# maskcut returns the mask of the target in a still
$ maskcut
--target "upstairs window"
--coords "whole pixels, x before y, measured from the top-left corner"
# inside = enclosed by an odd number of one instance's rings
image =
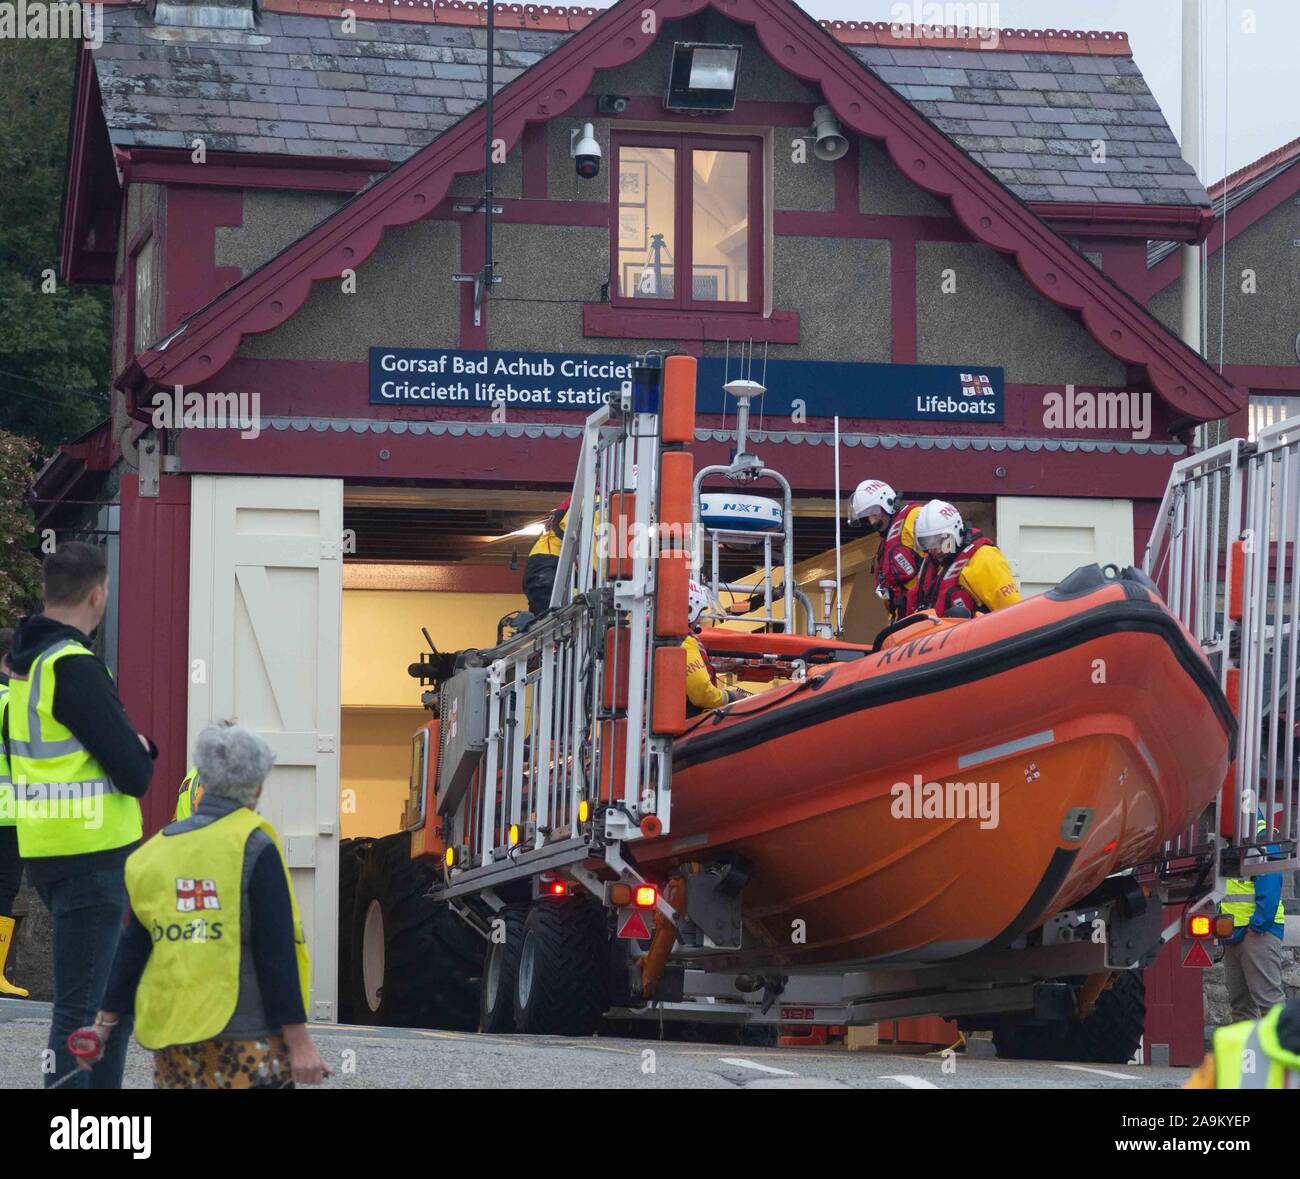
[[[620,305],[700,310],[761,311],[762,180],[760,140],[743,137],[617,132],[613,139],[611,255],[611,301]]]
[[[132,303],[134,352],[138,355],[154,343],[158,335],[155,313],[154,258],[154,240],[151,234],[137,249],[133,258],[133,296]]]

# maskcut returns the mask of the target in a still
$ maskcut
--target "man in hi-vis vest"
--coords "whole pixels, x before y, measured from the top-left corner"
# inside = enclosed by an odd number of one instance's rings
[[[1224,975],[1232,1018],[1236,1021],[1256,1020],[1285,999],[1283,983],[1285,916],[1281,895],[1284,877],[1280,872],[1226,880],[1226,897],[1221,903],[1221,912],[1233,916],[1234,932],[1224,945]],[[1256,838],[1265,838],[1267,827],[1264,815],[1256,814]],[[1271,857],[1277,854],[1277,848],[1267,846],[1264,853]]]
[[[100,1005],[126,907],[124,864],[143,833],[139,799],[149,787],[156,748],[130,724],[106,666],[92,653],[90,636],[102,622],[109,594],[107,567],[99,546],[66,541],[44,560],[44,612],[21,620],[9,656],[10,688],[4,728],[14,792],[17,841],[28,878],[53,916],[54,998],[48,1057],[41,1063],[47,1086],[77,1067],[67,1047],[67,1035],[88,1022]],[[73,1077],[69,1086],[120,1088],[125,1039],[86,1077]]]

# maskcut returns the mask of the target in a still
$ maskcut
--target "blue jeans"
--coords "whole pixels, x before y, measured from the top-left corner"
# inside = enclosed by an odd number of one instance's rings
[[[103,999],[127,906],[123,865],[35,885],[53,918],[54,1011],[48,1045],[53,1055],[54,1067],[45,1071],[46,1088],[76,1068],[76,1061],[66,1047],[69,1033],[92,1022]],[[104,1055],[90,1072],[79,1072],[60,1087],[67,1090],[89,1088],[120,1089],[132,1025],[131,1012],[119,1013],[120,1023],[111,1036]]]

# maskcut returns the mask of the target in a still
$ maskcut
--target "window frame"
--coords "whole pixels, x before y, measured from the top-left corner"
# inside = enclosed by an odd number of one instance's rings
[[[152,223],[144,226],[130,246],[127,276],[128,313],[127,318],[127,350],[129,357],[139,356],[156,342],[161,333],[160,324],[154,323],[152,327],[153,338],[140,344],[138,328],[140,322],[139,285],[141,270],[141,256],[150,251],[147,270],[149,311],[156,307],[158,267],[157,255],[158,241]]]
[[[766,232],[766,216],[764,204],[764,139],[759,135],[625,130],[611,131],[609,219],[610,243],[609,304],[620,309],[655,310],[732,315],[761,315],[764,307],[763,244]],[[693,276],[693,208],[694,176],[690,153],[695,150],[747,153],[749,183],[748,298],[744,301],[698,300],[693,297],[693,281],[685,286],[674,278],[674,297],[667,299],[638,297],[622,294],[620,281],[619,218],[618,182],[621,153],[625,147],[671,148],[676,150],[675,184],[674,275],[680,273],[679,258],[690,259],[689,273]]]

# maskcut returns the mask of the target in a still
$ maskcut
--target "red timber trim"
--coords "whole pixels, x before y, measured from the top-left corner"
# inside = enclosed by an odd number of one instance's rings
[[[185,186],[167,188],[166,195],[164,235],[165,251],[165,292],[166,302],[164,335],[242,278],[238,267],[221,267],[216,264],[216,231],[218,227],[242,226],[242,192],[222,191]]]
[[[1062,235],[1129,237],[1144,240],[1202,242],[1210,232],[1215,220],[1214,211],[1208,206],[1136,206],[1131,204],[1072,202],[1029,202],[1029,207]]]
[[[1241,396],[1139,304],[1122,293],[1004,187],[788,0],[666,0],[656,9],[661,20],[682,19],[710,7],[754,30],[765,51],[788,72],[818,87],[846,129],[881,141],[904,176],[950,203],[957,221],[978,241],[1013,256],[1027,279],[1045,297],[1077,313],[1094,338],[1121,361],[1144,366],[1155,391],[1191,421],[1217,418],[1236,409]],[[162,350],[144,353],[127,384],[135,392],[151,383],[194,385],[211,379],[234,355],[244,335],[274,330],[304,304],[313,282],[333,278],[369,257],[387,229],[429,216],[441,204],[455,175],[479,171],[485,112],[478,108],[208,307]],[[655,36],[643,31],[643,0],[621,0],[574,37],[504,88],[496,98],[495,132],[510,146],[518,142],[527,123],[564,116],[590,87],[597,70],[617,69],[645,53]]]
[[[118,159],[124,183],[159,183],[171,185],[201,185],[206,187],[279,188],[297,191],[323,191],[356,192],[366,185],[374,174],[387,172],[393,166],[389,161],[330,157],[293,157],[291,163],[286,157],[256,153],[210,152],[202,164],[194,163],[186,150],[132,147],[118,150]]]
[[[191,473],[314,476],[325,470],[338,477],[362,481],[416,479],[451,486],[568,486],[572,481],[573,439],[526,437],[337,432],[264,429],[256,438],[241,439],[236,431],[188,430],[184,447],[185,469]],[[873,475],[897,486],[925,488],[957,498],[1017,495],[1149,499],[1159,502],[1176,456],[1129,453],[996,451],[873,447],[847,450],[851,463],[870,466]],[[834,491],[830,447],[767,443],[771,456],[799,494],[828,494]],[[694,442],[691,447],[697,466],[729,462],[731,442]]]
[[[489,422],[492,410],[467,408],[438,412],[425,407],[374,405],[367,403],[368,364],[357,362],[249,359],[240,357],[231,363],[213,389],[259,394],[261,419],[299,418],[326,425],[331,421],[430,422]],[[1044,426],[1047,396],[1061,393],[1061,386],[1012,384],[1007,384],[1005,420],[995,426],[971,421],[927,422],[865,418],[841,418],[842,432],[961,437],[1061,438],[1064,432]],[[583,415],[556,410],[510,411],[509,422],[580,427]],[[1154,443],[1188,442],[1174,433],[1170,410],[1156,399],[1152,407],[1151,438],[1143,440]],[[1129,432],[1119,429],[1111,431],[1093,430],[1065,436],[1098,441],[1133,441]],[[722,429],[729,423],[703,414],[698,423],[700,429]],[[832,420],[813,418],[802,430],[830,432]],[[1111,391],[1145,391],[1140,383],[1131,381]],[[198,431],[186,431],[182,449],[187,459],[190,441]],[[685,350],[697,356],[701,350],[698,341],[686,341]],[[1103,392],[1105,388],[1081,383],[1080,389]]]
[[[142,801],[146,836],[173,819],[177,788],[186,771],[187,752],[190,508],[190,479],[186,476],[162,475],[158,498],[140,498],[137,474],[123,476],[120,494],[120,567],[117,595],[119,613],[118,680],[120,695],[135,728],[152,738],[159,748],[150,789]]]
[[[693,309],[643,307],[625,304],[615,305],[601,303],[583,305],[583,336],[599,338],[650,339],[672,339],[684,342],[722,341],[743,339],[758,342],[795,344],[799,342],[800,322],[798,312],[774,312],[770,317],[754,312],[740,312]]]
[[[546,200],[548,192],[549,158],[546,123],[528,123],[523,134],[522,147],[522,194],[525,200]]]
[[[69,124],[66,170],[60,233],[62,272],[65,283],[112,283],[115,279],[118,220],[123,187],[114,169],[114,160],[102,114],[102,103],[90,45],[85,43],[77,55],[75,89]]]
[[[1231,240],[1300,192],[1300,166],[1295,166],[1282,173],[1238,205],[1226,212],[1227,237]],[[1161,291],[1180,278],[1182,269],[1181,251],[1175,251],[1150,270],[1148,284],[1148,299]],[[1205,249],[1210,255],[1222,248],[1224,239],[1224,220],[1219,216],[1205,241]]]
[[[1241,388],[1247,388],[1252,392],[1274,391],[1286,394],[1300,391],[1300,367],[1248,365],[1225,365],[1224,369],[1225,375]]]

